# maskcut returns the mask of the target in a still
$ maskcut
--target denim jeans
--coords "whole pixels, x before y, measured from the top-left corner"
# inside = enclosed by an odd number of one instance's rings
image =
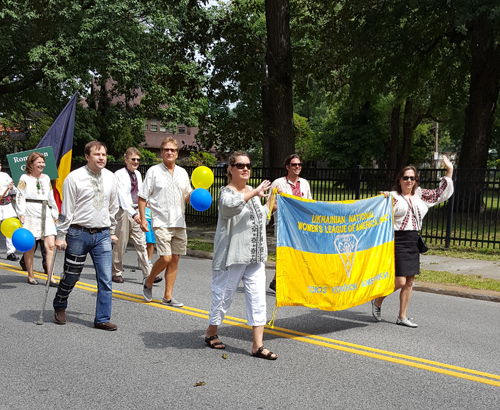
[[[96,312],[94,323],[110,322],[112,301],[112,249],[109,228],[99,233],[90,233],[83,230],[70,227],[66,237],[67,246],[65,254],[64,273],[56,293],[53,304],[54,308],[67,308],[67,300],[71,292],[78,280],[82,271],[87,254],[91,255],[96,273],[97,286],[98,290],[97,295]]]

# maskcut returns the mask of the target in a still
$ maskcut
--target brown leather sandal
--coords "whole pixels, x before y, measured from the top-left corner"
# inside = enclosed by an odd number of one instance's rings
[[[218,339],[218,335],[217,334],[209,337],[205,337],[205,342],[209,348],[218,349],[220,350],[225,349],[226,346],[220,341],[212,343],[210,342],[216,339]]]
[[[262,353],[265,348],[266,347],[262,346],[254,353],[251,354],[255,357],[264,359],[269,360],[275,360],[279,357],[277,355],[270,351],[266,354]]]

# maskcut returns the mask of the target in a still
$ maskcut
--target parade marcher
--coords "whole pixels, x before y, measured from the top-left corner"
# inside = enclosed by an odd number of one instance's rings
[[[113,261],[112,278],[113,282],[121,283],[124,282],[123,275],[123,257],[127,247],[130,235],[136,251],[140,269],[142,270],[143,279],[149,277],[150,269],[146,247],[145,235],[140,226],[141,221],[138,210],[138,194],[142,186],[142,176],[138,170],[140,158],[140,152],[137,148],[131,147],[126,150],[124,157],[126,166],[114,173],[117,181],[118,196],[120,208],[116,216],[116,235],[118,238],[118,242],[113,248]]]
[[[4,220],[10,218],[16,218],[17,216],[16,212],[13,207],[11,201],[11,195],[17,195],[17,189],[14,185],[12,178],[5,172],[0,172],[0,224]],[[12,239],[7,237],[6,238],[6,259],[12,261],[19,260],[15,253],[16,250],[12,243]],[[0,161],[0,171],[2,170],[2,166]]]
[[[300,158],[297,154],[291,154],[285,161],[284,167],[285,171],[285,176],[277,179],[271,184],[271,193],[275,187],[278,189],[278,193],[284,193],[307,199],[312,199],[310,187],[308,181],[298,176],[301,174],[303,164]],[[268,293],[275,295],[276,293],[276,273],[269,285]],[[277,212],[274,213],[275,223],[275,233],[276,235],[278,225],[277,220]],[[272,211],[276,211],[277,207],[276,202]]]
[[[172,293],[178,269],[179,255],[186,255],[187,239],[185,216],[185,203],[189,201],[192,190],[187,172],[175,164],[178,154],[178,143],[174,138],[168,137],[162,142],[161,149],[162,163],[151,167],[146,174],[142,189],[139,194],[139,209],[141,220],[141,229],[145,232],[149,230],[145,212],[146,204],[149,200],[151,212],[153,229],[155,234],[157,254],[159,258],[153,265],[149,277],[144,279],[143,286],[143,298],[148,302],[152,300],[152,287],[155,279],[165,268],[165,291],[162,303],[175,307],[183,307],[182,303],[173,298]]]
[[[430,207],[443,202],[450,198],[454,191],[452,178],[453,174],[453,166],[447,157],[443,155],[443,160],[448,173],[441,180],[438,188],[433,190],[419,188],[420,180],[416,168],[412,166],[404,167],[397,175],[394,191],[381,193],[386,197],[391,196],[394,206],[394,225],[395,235],[394,239],[395,251],[395,286],[394,291],[401,289],[399,314],[395,324],[414,328],[418,326],[412,319],[407,317],[407,310],[411,296],[415,275],[420,274],[420,253],[417,245],[419,233],[422,227],[422,222]],[[385,296],[372,300],[372,315],[376,321],[381,321],[381,306]]]
[[[274,361],[278,356],[263,346],[263,335],[266,317],[265,263],[267,259],[267,250],[266,231],[268,207],[261,204],[260,197],[266,197],[265,192],[272,186],[266,179],[255,189],[247,185],[250,178],[252,164],[247,153],[239,151],[229,157],[228,176],[229,184],[219,190],[218,209],[219,213],[215,238],[212,268],[212,302],[209,314],[209,325],[205,333],[205,342],[209,348],[220,349],[226,348],[218,336],[218,326],[222,323],[237,290],[239,282],[243,281],[246,303],[247,324],[253,327],[253,341],[251,352],[253,356]]]
[[[56,244],[57,249],[65,248],[64,272],[56,293],[53,303],[55,314],[55,323],[60,324],[66,324],[66,317],[67,299],[78,280],[83,269],[87,254],[91,255],[96,273],[97,285],[97,300],[94,327],[99,329],[112,331],[117,329],[116,325],[110,323],[112,300],[112,241],[117,242],[115,231],[116,221],[115,216],[119,209],[116,178],[113,173],[105,168],[107,160],[107,149],[103,143],[96,141],[91,141],[85,147],[85,157],[87,161],[87,165],[71,172],[66,178],[63,185],[63,200],[61,213],[59,217]]]
[[[36,240],[43,240],[42,246],[45,250],[45,265],[48,266],[51,262],[55,246],[55,239],[56,231],[55,222],[58,218],[58,209],[57,204],[54,198],[50,177],[43,173],[45,165],[45,158],[43,154],[39,152],[33,152],[29,154],[26,163],[26,174],[21,175],[18,184],[17,206],[18,210],[19,218],[24,227],[30,231],[34,236]],[[24,261],[28,274],[28,283],[37,286],[38,282],[34,277],[34,253],[37,246],[36,243],[30,251],[24,253]],[[57,282],[52,276],[50,286],[57,287]]]

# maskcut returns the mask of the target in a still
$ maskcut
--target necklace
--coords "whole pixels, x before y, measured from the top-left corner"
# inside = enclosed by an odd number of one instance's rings
[[[42,186],[38,177],[36,180],[36,183],[37,193],[40,193],[40,191],[43,196],[44,194],[43,184]]]

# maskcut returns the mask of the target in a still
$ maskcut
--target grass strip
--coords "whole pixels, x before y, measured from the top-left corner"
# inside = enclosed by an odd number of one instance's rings
[[[500,250],[496,250],[487,248],[480,248],[452,246],[450,249],[438,248],[432,248],[425,254],[429,255],[446,256],[455,258],[464,259],[472,259],[492,261],[500,261]]]
[[[415,279],[420,282],[425,282],[465,287],[475,289],[488,290],[500,292],[500,281],[489,278],[484,278],[479,275],[469,275],[457,274],[444,271],[421,270],[420,273]]]

